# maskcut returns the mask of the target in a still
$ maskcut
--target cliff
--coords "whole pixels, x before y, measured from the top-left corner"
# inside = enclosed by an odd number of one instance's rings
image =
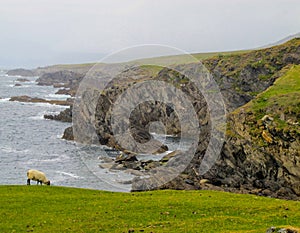
[[[195,155],[190,163],[181,175],[158,188],[189,189],[218,189],[236,192],[247,193],[290,199],[300,199],[300,173],[299,136],[300,100],[299,96],[300,58],[300,39],[294,39],[284,44],[265,49],[241,53],[221,55],[204,59],[203,63],[213,76],[223,96],[227,111],[227,124],[226,139],[219,158],[213,167],[205,175],[200,175],[198,171],[210,137],[211,121],[206,102],[201,92],[197,91],[195,87],[188,77],[182,74],[199,66],[198,63],[175,65],[173,69],[146,66],[130,65],[128,69],[122,70],[108,86],[102,91],[93,90],[81,93],[82,103],[77,108],[76,135],[84,142],[104,144],[123,151],[130,156],[117,162],[125,168],[140,171],[146,170],[152,167],[163,166],[175,155],[170,155],[157,163],[149,161],[137,161],[131,156],[135,153],[139,153],[148,148],[138,147],[152,139],[149,130],[160,130],[158,126],[153,127],[152,122],[160,121],[164,123],[164,133],[180,136],[183,131],[193,131],[196,127],[194,123],[189,121],[190,128],[183,128],[178,115],[174,109],[181,107],[168,104],[177,102],[163,95],[168,101],[147,101],[136,105],[126,123],[130,125],[130,132],[136,143],[123,138],[121,142],[115,139],[113,130],[112,111],[120,96],[127,91],[129,99],[135,99],[139,92],[130,92],[130,88],[137,85],[145,95],[152,99],[157,97],[155,92],[141,86],[144,82],[151,81],[168,83],[187,95],[196,113],[201,130],[199,134],[200,138]],[[70,70],[41,75],[40,84],[53,85],[60,85],[68,91],[72,90],[73,97],[84,74]],[[146,185],[136,179],[132,186],[134,190],[144,190]],[[73,139],[73,128],[68,128],[65,132],[64,138]],[[155,141],[155,148],[162,148],[152,153],[160,153],[166,149],[163,144]],[[122,102],[122,107],[126,109],[131,108],[130,103]],[[119,109],[114,114],[121,117],[123,112]],[[190,121],[190,117],[186,116],[185,120]],[[66,115],[71,115],[69,110]],[[145,189],[151,189],[150,185]],[[124,147],[124,143],[129,147]]]
[[[167,184],[163,188],[185,187],[188,179],[193,186],[204,189],[218,189],[236,192],[247,193],[290,199],[299,199],[300,193],[300,160],[300,131],[299,127],[300,111],[300,100],[299,96],[300,86],[300,68],[291,64],[300,64],[300,39],[294,39],[282,45],[266,49],[233,56],[218,57],[204,61],[211,71],[219,84],[226,103],[230,112],[227,118],[227,138],[224,144],[220,157],[215,165],[204,176],[199,176],[193,171],[198,169],[204,152],[199,149],[191,165],[182,176]]]
[[[300,193],[300,115],[300,66],[290,66],[283,69],[281,75],[270,88],[260,94],[250,102],[229,114],[228,121],[227,139],[220,158],[216,166],[201,178],[210,179],[212,184],[219,186],[225,189],[231,189],[242,190],[261,195],[284,198],[299,199]]]

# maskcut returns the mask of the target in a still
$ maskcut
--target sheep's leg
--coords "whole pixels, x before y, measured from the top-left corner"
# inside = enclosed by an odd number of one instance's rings
[[[27,179],[27,185],[30,185],[30,179]]]

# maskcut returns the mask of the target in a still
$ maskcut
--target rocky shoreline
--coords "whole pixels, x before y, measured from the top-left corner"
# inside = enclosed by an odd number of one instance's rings
[[[219,158],[212,168],[204,175],[200,175],[198,171],[207,147],[210,134],[211,123],[205,99],[200,92],[195,91],[195,87],[188,79],[177,72],[166,68],[161,69],[155,76],[144,67],[134,66],[120,73],[106,89],[100,93],[85,93],[82,97],[84,101],[80,111],[82,121],[76,122],[81,139],[89,138],[84,134],[87,124],[92,124],[95,129],[97,142],[114,148],[123,152],[113,160],[101,162],[100,167],[107,169],[126,170],[131,174],[141,175],[148,171],[156,171],[163,178],[166,174],[160,171],[158,167],[163,167],[172,162],[179,166],[176,157],[184,156],[181,152],[177,151],[167,154],[161,159],[157,161],[143,161],[138,159],[133,150],[121,146],[116,140],[112,131],[112,107],[122,93],[140,81],[154,80],[168,82],[189,96],[199,120],[201,131],[199,143],[197,150],[192,160],[180,175],[158,187],[154,180],[145,180],[137,178],[132,181],[133,191],[156,189],[206,189],[221,190],[239,193],[248,193],[265,196],[287,199],[300,200],[300,176],[299,172],[300,160],[300,133],[297,123],[299,119],[299,112],[292,110],[284,114],[290,114],[294,129],[287,127],[284,132],[277,129],[277,125],[264,114],[258,117],[255,112],[247,107],[249,103],[266,90],[293,65],[300,65],[300,39],[294,39],[282,45],[237,55],[220,56],[204,60],[203,63],[212,74],[219,86],[228,112],[226,138]],[[150,102],[139,104],[130,117],[131,132],[138,144],[147,143],[152,138],[149,132],[149,123],[159,121],[165,124],[165,133],[173,135],[180,135],[181,125],[173,106],[158,102]],[[81,72],[66,70],[55,71],[42,74],[38,80],[39,85],[52,85],[63,88],[58,93],[65,93],[74,96],[87,70]],[[49,119],[71,122],[73,116],[71,108],[55,116],[44,116]],[[67,128],[63,137],[70,140],[74,139],[73,128]],[[185,70],[195,67],[199,64],[182,64],[179,68]],[[159,153],[165,152],[168,148],[161,144]],[[137,148],[136,144],[129,144],[129,148]],[[149,91],[142,90],[150,96],[154,94]],[[270,111],[277,111],[274,106]],[[283,116],[281,121],[287,121]]]

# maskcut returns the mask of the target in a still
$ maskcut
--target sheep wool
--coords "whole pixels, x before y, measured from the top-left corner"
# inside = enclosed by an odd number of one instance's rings
[[[30,180],[38,181],[37,182],[38,185],[40,183],[42,186],[42,182],[43,183],[47,185],[50,185],[50,180],[48,180],[43,172],[37,170],[31,169],[27,171],[27,177],[28,177],[27,181],[27,185],[30,185]]]

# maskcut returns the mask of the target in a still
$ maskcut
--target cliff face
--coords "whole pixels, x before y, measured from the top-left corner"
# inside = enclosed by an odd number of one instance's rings
[[[65,71],[59,71],[47,73],[42,74],[36,81],[38,82],[38,85],[45,86],[52,86],[56,87],[61,88],[57,93],[58,94],[68,94],[74,97],[78,88],[78,87],[84,76],[84,74],[78,73],[71,71],[63,70]]]
[[[241,55],[214,58],[204,61],[211,71],[219,85],[228,109],[232,110],[228,115],[227,138],[224,144],[220,157],[214,166],[203,177],[197,174],[204,153],[203,142],[199,144],[198,151],[190,165],[182,175],[160,188],[174,188],[185,189],[190,188],[217,189],[291,199],[299,199],[300,171],[300,131],[299,127],[300,111],[300,85],[299,81],[300,73],[299,66],[293,66],[289,64],[300,64],[300,39],[295,39],[283,45],[259,51],[252,52]]]
[[[85,133],[86,129],[93,131],[92,141],[110,146],[123,151],[128,150],[139,153],[145,149],[138,146],[125,138],[121,144],[114,135],[112,115],[120,116],[124,113],[121,108],[112,113],[119,97],[126,91],[130,100],[138,99],[139,91],[130,92],[130,88],[148,81],[162,81],[170,84],[187,95],[196,113],[201,130],[199,144],[194,157],[189,165],[181,175],[159,188],[192,189],[217,189],[285,198],[296,199],[300,197],[300,156],[299,137],[300,133],[299,124],[300,112],[299,79],[300,73],[299,66],[293,66],[300,64],[300,39],[294,39],[282,45],[241,54],[220,56],[204,60],[203,63],[211,73],[219,86],[228,112],[226,138],[219,158],[213,167],[203,175],[199,175],[198,171],[210,137],[211,121],[206,102],[204,97],[187,77],[173,70],[165,68],[157,72],[152,72],[153,67],[133,67],[123,71],[102,92],[92,91],[87,91],[81,95],[83,101],[77,110],[80,120],[76,122],[77,128],[75,134],[85,141],[91,142],[90,135]],[[151,123],[159,121],[164,123],[164,133],[175,135],[180,135],[183,129],[176,111],[176,101],[163,96],[167,101],[148,101],[137,104],[124,124],[130,124],[131,135],[138,144],[145,144],[152,139],[149,130],[162,130]],[[56,82],[66,88],[70,84],[75,91],[83,77],[71,71],[60,71],[55,73],[55,77],[64,77]],[[143,96],[148,96],[153,99],[157,98],[156,94],[150,89],[141,88]],[[185,71],[197,66],[199,64],[183,64],[175,68]],[[140,171],[140,162],[133,159],[130,166]],[[73,132],[70,127],[65,133],[66,138],[73,139]],[[53,77],[44,75],[42,81],[46,84],[50,79],[53,84]],[[135,182],[135,190],[143,189],[143,183]],[[122,102],[121,106],[125,109],[131,109],[130,103]],[[154,142],[156,148],[164,148],[162,144]],[[199,127],[190,122],[191,129]],[[189,121],[190,117],[184,118]]]
[[[300,195],[300,125],[300,66],[291,66],[282,71],[281,77],[277,79],[274,85],[259,95],[252,101],[231,113],[228,119],[228,138],[224,146],[221,158],[216,165],[205,177],[212,180],[212,182],[227,188],[232,188],[245,189],[263,195],[285,198],[292,198],[297,199]]]
[[[203,61],[204,65],[210,70],[214,78],[219,85],[223,96],[227,104],[227,108],[229,112],[245,104],[255,97],[255,96],[268,88],[278,77],[281,69],[290,64],[300,64],[300,39],[293,39],[285,44],[261,50],[248,52],[248,53],[232,55],[220,56]]]

